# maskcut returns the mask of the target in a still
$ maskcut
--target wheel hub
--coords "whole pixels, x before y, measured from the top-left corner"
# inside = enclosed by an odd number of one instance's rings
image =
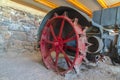
[[[55,47],[59,47],[59,42],[57,41],[55,41],[54,44]]]
[[[62,38],[57,37],[57,40],[53,42],[54,44],[54,46],[56,51],[60,52],[60,49],[58,48],[63,48],[63,43],[64,45]]]

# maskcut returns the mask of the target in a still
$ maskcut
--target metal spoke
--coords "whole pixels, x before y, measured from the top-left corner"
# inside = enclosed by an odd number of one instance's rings
[[[55,64],[56,68],[58,66],[58,62],[59,54],[57,51],[56,54]]]
[[[53,27],[50,23],[50,30],[55,41],[56,39],[57,41],[53,28]]]
[[[68,38],[75,33],[74,32],[73,30],[71,31],[70,31],[68,35],[65,37]]]
[[[72,64],[73,63],[65,52],[61,47],[59,47],[61,51],[64,56],[65,59],[68,64]]]
[[[47,53],[45,58],[48,58],[46,57],[51,56],[52,51],[54,51],[54,49],[52,48],[50,49],[49,49],[48,53]]]
[[[54,42],[49,40],[44,40],[45,42],[50,44],[54,44]]]
[[[60,28],[59,37],[63,36],[62,35],[64,24],[65,20],[63,18]]]
[[[69,38],[64,40],[63,43],[66,43],[72,41],[76,39],[76,36]]]
[[[65,45],[65,48],[68,49],[75,51],[76,51],[76,48],[72,46],[69,46]]]

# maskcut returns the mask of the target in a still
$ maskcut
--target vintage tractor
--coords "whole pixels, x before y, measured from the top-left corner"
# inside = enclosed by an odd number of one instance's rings
[[[119,41],[119,26],[116,33],[116,24],[114,25],[115,27],[108,29],[103,27],[103,26],[107,26],[106,24],[104,25],[97,23],[99,22],[98,19],[101,19],[99,14],[101,13],[98,11],[94,12],[93,19],[94,20],[91,19],[83,13],[69,7],[62,6],[52,10],[45,16],[39,28],[38,33],[38,41],[40,48],[41,53],[43,62],[45,66],[49,69],[51,69],[61,74],[64,74],[73,70],[78,73],[79,71],[79,67],[83,61],[87,63],[90,61],[98,59],[98,55],[102,55],[102,56],[106,54],[108,55],[110,52],[110,55],[115,54],[116,54],[114,57],[110,56],[113,60],[114,61],[120,61],[119,58],[118,53],[120,53],[119,46],[120,46]],[[114,32],[114,34],[110,36],[110,32]],[[108,18],[105,18],[105,22],[107,22],[106,19]],[[104,9],[103,11],[102,15],[104,13]],[[103,18],[105,16],[104,14]],[[111,41],[112,39],[112,43]]]

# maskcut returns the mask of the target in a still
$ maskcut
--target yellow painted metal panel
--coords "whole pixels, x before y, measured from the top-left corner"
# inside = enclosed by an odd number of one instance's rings
[[[120,2],[110,5],[110,7],[115,7],[120,6]]]
[[[33,0],[44,5],[49,7],[53,9],[59,6],[47,0]]]
[[[109,8],[104,0],[97,0],[98,3],[104,8]]]
[[[89,9],[84,5],[77,0],[67,0],[67,2],[71,3],[73,5],[84,12],[90,16],[92,16],[92,11]]]

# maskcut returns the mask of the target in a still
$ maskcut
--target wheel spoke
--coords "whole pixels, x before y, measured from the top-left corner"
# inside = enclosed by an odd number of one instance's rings
[[[58,65],[58,62],[59,54],[60,53],[56,52],[56,56],[55,63],[55,67],[59,66]]]
[[[71,64],[71,62],[70,64],[66,58],[65,59],[68,66],[69,68]]]
[[[76,48],[72,46],[67,46],[66,44],[65,48],[68,49],[75,51],[76,51]]]
[[[59,37],[63,36],[62,35],[64,24],[65,20],[63,18],[60,28]]]
[[[55,49],[51,48],[46,55],[46,57],[44,58],[46,58],[50,56],[51,56],[52,51],[55,51],[53,50]]]
[[[50,23],[50,30],[55,41],[56,39],[57,41],[53,28],[53,27]]]
[[[68,64],[72,64],[72,62],[68,56],[62,48],[60,46],[60,49],[62,53],[63,54],[65,59]]]
[[[54,44],[54,42],[49,40],[44,40],[45,42],[50,44]]]
[[[76,39],[76,36],[69,38],[64,40],[63,43],[66,43],[72,41]]]
[[[68,38],[75,33],[74,32],[73,30],[71,31],[70,31],[68,35],[65,37]]]

